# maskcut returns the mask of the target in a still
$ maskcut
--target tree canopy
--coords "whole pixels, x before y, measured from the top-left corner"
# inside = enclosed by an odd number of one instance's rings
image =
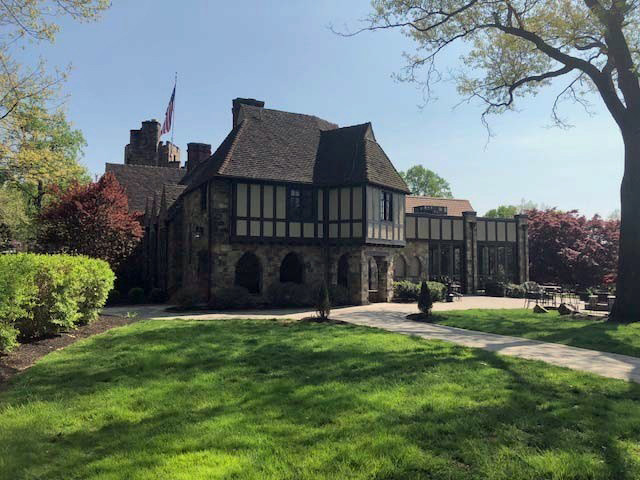
[[[452,195],[449,183],[443,178],[431,170],[427,169],[420,165],[416,165],[403,172],[399,172],[402,177],[409,188],[412,194],[435,197],[452,198]]]
[[[486,126],[486,115],[514,109],[518,98],[536,94],[540,88],[560,79],[566,80],[550,110],[557,125],[566,125],[557,110],[559,102],[567,98],[587,106],[588,93],[596,92],[619,127],[625,147],[625,171],[621,186],[621,211],[620,246],[616,302],[610,319],[621,322],[640,321],[640,296],[636,293],[640,280],[640,181],[640,95],[640,0],[375,0],[368,25],[359,31],[400,28],[417,43],[416,53],[407,55],[408,63],[402,79],[422,83],[428,96],[433,83],[441,77],[436,61],[440,53],[456,42],[463,42],[467,45],[462,57],[462,69],[452,71],[460,93],[468,100],[477,99],[485,105],[482,118]]]
[[[79,163],[86,142],[81,132],[73,127],[67,120],[64,112],[60,110],[50,113],[41,105],[35,101],[29,100],[20,105],[15,111],[9,126],[0,132],[0,179],[20,187],[31,199],[35,205],[39,208],[47,188],[52,186],[65,187],[74,181],[85,183],[91,180],[87,169]]]
[[[128,210],[128,201],[125,192],[113,175],[108,173],[97,182],[86,185],[74,184],[66,192],[62,193],[43,210],[40,216],[39,244],[45,251],[78,253],[106,260],[114,269],[133,252],[142,236],[142,228],[138,218]]]
[[[485,217],[492,218],[512,218],[519,213],[519,208],[514,205],[502,205],[494,209],[489,210],[485,215]]]

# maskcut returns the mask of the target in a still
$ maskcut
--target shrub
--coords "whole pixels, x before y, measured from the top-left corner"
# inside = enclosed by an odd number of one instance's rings
[[[90,322],[97,316],[99,309],[103,307],[108,294],[114,283],[114,275],[106,262],[82,256],[58,255],[17,254],[0,256],[0,337],[0,350],[7,350],[15,344],[15,330],[21,340],[49,335],[73,328],[78,324]]]
[[[505,292],[507,297],[516,298],[524,298],[526,293],[526,288],[522,285],[510,283],[506,285],[506,292]]]
[[[447,291],[447,287],[443,283],[437,282],[426,282],[429,289],[431,296],[433,302],[440,302],[445,300],[446,295]]]
[[[257,304],[256,298],[245,288],[240,286],[231,286],[217,289],[213,292],[209,305],[213,308],[225,310],[226,309],[230,309],[251,308],[256,306]]]
[[[327,320],[330,314],[331,304],[329,298],[329,294],[327,286],[324,281],[321,286],[318,290],[318,297],[316,306],[316,310],[319,316],[323,320]]]
[[[307,285],[288,282],[282,283],[278,282],[270,285],[267,291],[267,299],[273,306],[284,307],[306,307],[315,305],[315,299],[313,296],[314,289],[310,289]]]
[[[486,283],[485,290],[485,294],[489,296],[498,297],[504,297],[506,293],[506,284],[500,281],[491,280]]]
[[[430,316],[433,305],[432,297],[430,290],[426,281],[422,281],[420,288],[420,292],[418,300],[418,308],[426,317]]]
[[[176,292],[172,298],[171,302],[181,308],[186,309],[191,308],[197,305],[201,302],[201,293],[198,288],[192,287],[184,287],[177,292]]]
[[[131,304],[140,304],[144,302],[145,298],[145,293],[143,288],[139,287],[134,287],[129,290],[128,295],[128,299]]]
[[[420,289],[420,285],[416,283],[409,281],[400,281],[393,283],[393,299],[397,301],[403,301],[408,302],[417,301],[419,294]]]
[[[418,300],[421,288],[421,284],[408,281],[402,281],[393,283],[394,300],[402,302],[413,302]],[[439,282],[426,282],[431,294],[432,301],[435,302],[444,301],[445,299],[447,287],[443,284]]]
[[[12,350],[18,344],[17,339],[18,333],[19,333],[17,329],[7,323],[0,322],[0,352],[8,352]]]
[[[112,289],[109,294],[106,303],[109,305],[114,305],[118,304],[123,301],[122,295],[120,291],[115,289]]]
[[[330,301],[332,306],[341,306],[348,305],[352,303],[350,298],[348,289],[341,285],[331,285],[328,289]]]
[[[149,301],[152,303],[163,303],[167,301],[167,295],[165,291],[159,288],[153,288],[150,293],[149,296]]]

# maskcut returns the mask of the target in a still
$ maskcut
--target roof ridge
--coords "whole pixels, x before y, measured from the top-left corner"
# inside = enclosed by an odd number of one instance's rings
[[[245,117],[241,122],[238,127],[238,131],[233,139],[228,151],[221,163],[218,169],[217,174],[222,174],[223,169],[227,166],[230,160],[231,156],[234,151],[237,144],[238,140],[242,134],[245,128],[245,125],[248,124],[249,118]]]
[[[406,196],[409,197],[414,198],[433,199],[437,200],[456,201],[469,202],[471,201],[465,198],[456,198],[438,197],[426,195],[418,195],[410,194]]]

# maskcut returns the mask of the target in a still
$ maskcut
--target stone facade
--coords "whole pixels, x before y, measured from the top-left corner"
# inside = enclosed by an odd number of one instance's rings
[[[238,285],[263,298],[271,286],[283,282],[300,283],[313,290],[323,282],[343,287],[351,303],[385,302],[392,298],[394,280],[438,280],[446,276],[470,294],[481,290],[487,282],[498,278],[520,283],[528,280],[527,217],[520,216],[513,220],[477,218],[468,201],[407,196],[408,188],[376,141],[370,123],[343,128],[312,116],[264,109],[264,102],[237,98],[233,103],[233,129],[212,155],[210,144],[188,143],[188,161],[179,185],[165,185],[147,204],[143,244],[144,274],[147,289],[160,288],[170,295],[183,289],[194,290],[204,302],[213,299],[217,290]],[[171,144],[159,142],[160,125],[153,121],[143,122],[141,130],[132,130],[130,143],[125,149],[126,165],[144,165],[166,171],[169,166],[179,166],[179,150]]]

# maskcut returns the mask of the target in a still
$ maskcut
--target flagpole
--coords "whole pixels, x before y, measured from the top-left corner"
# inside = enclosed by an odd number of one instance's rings
[[[171,136],[171,143],[174,143],[175,122],[176,115],[175,108],[175,97],[174,95],[173,115],[172,123],[171,128],[172,135]],[[177,72],[175,72],[174,87],[174,92],[176,91],[177,83]]]

